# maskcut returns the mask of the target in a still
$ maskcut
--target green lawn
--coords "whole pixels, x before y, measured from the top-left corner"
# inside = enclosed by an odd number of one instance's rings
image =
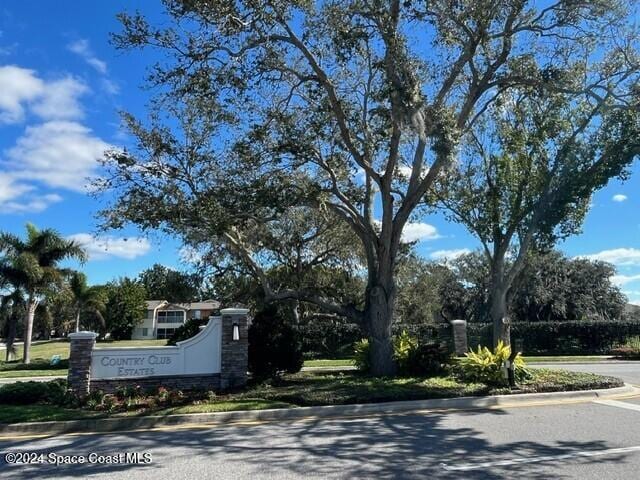
[[[60,355],[61,359],[68,359],[69,353],[69,342],[64,340],[60,341],[55,341],[54,340],[45,342],[33,344],[31,348],[31,360],[42,359],[49,361],[53,355]],[[22,360],[23,354],[23,345],[21,344],[15,346],[16,352],[16,356],[13,360]],[[5,357],[5,351],[3,348],[0,352],[3,360]]]
[[[575,362],[595,362],[614,358],[611,356],[583,356],[577,355],[575,356],[524,356],[525,362],[552,363]]]
[[[30,377],[60,376],[67,376],[67,369],[45,369],[15,370],[2,370],[2,364],[0,364],[0,379],[5,378]]]
[[[308,371],[286,376],[280,383],[257,385],[245,393],[236,394],[235,399],[241,399],[245,396],[289,403],[299,406],[346,404],[427,399],[512,393],[506,388],[498,388],[479,383],[465,383],[451,376],[423,378],[379,378],[362,375],[356,372],[317,372]],[[623,382],[618,379],[591,374],[543,369],[537,369],[532,372],[532,378],[520,384],[521,392],[547,392],[567,390],[581,390],[622,386]]]
[[[53,405],[37,404],[32,405],[2,405],[0,408],[0,423],[16,423],[46,421],[62,421],[101,417],[105,416],[104,414],[86,410],[73,409],[65,408]]]
[[[295,406],[285,402],[272,401],[258,398],[259,399],[229,400],[218,401],[172,407],[154,411],[152,415],[169,415],[178,414],[205,413],[222,412],[248,410],[258,410],[282,408],[290,408]]]
[[[379,378],[363,375],[357,372],[336,372],[306,371],[285,376],[278,380],[249,386],[243,390],[231,393],[217,395],[212,398],[188,395],[171,404],[154,397],[136,397],[127,409],[128,400],[120,400],[110,414],[104,411],[104,403],[94,403],[94,411],[87,408],[72,410],[47,404],[23,405],[1,405],[0,410],[0,423],[13,423],[27,421],[66,420],[76,418],[94,418],[104,416],[162,415],[267,409],[272,408],[293,408],[303,406],[336,405],[445,398],[515,393],[504,387],[495,387],[479,383],[464,383],[453,377]],[[624,384],[621,380],[587,373],[537,369],[532,372],[532,378],[520,384],[520,392],[547,392],[618,387]]]
[[[0,378],[40,376],[59,375],[67,375],[66,365],[69,355],[69,341],[50,341],[32,345],[31,356],[32,360],[29,366],[24,365],[17,360],[6,362],[0,361]],[[101,342],[96,343],[96,348],[154,346],[162,346],[166,345],[166,340],[121,340],[123,341]],[[62,368],[50,365],[50,359],[55,355],[59,355],[65,368]],[[18,345],[16,352],[20,361],[22,358],[22,345]],[[0,356],[4,357],[4,351],[0,349]]]
[[[308,360],[304,361],[304,367],[332,367],[353,366],[354,364],[353,359],[317,359],[313,360]]]
[[[525,362],[552,363],[575,362],[595,362],[614,358],[611,356],[603,356],[591,355],[585,356],[577,355],[575,356],[524,356]],[[317,359],[313,360],[306,360],[304,363],[304,367],[334,367],[353,366],[354,364],[353,359]]]

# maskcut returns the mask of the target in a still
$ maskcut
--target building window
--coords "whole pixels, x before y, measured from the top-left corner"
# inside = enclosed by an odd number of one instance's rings
[[[158,323],[180,323],[180,324],[184,323],[185,312],[181,311],[158,311]]]
[[[142,336],[148,336],[148,328],[142,328]]]
[[[158,328],[157,331],[157,339],[167,339],[171,338],[173,334],[176,329],[174,328]]]
[[[195,310],[193,314],[193,318],[198,319],[198,320],[201,319],[201,310]]]

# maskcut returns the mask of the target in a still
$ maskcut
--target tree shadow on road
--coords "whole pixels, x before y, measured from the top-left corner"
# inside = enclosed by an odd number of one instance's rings
[[[594,451],[612,447],[604,441],[520,441],[497,444],[490,442],[482,431],[460,425],[465,423],[458,418],[457,426],[451,426],[446,411],[425,413],[397,414],[348,419],[326,419],[166,431],[155,431],[100,435],[64,436],[57,439],[55,448],[48,441],[14,442],[8,449],[6,444],[0,444],[0,451],[18,451],[25,449],[69,455],[90,453],[109,454],[124,452],[153,452],[153,462],[149,465],[77,465],[56,467],[46,466],[8,466],[0,463],[0,470],[9,473],[12,479],[76,477],[81,478],[100,473],[110,478],[134,475],[139,472],[163,478],[168,476],[161,468],[171,467],[173,479],[177,472],[188,478],[187,472],[198,464],[198,472],[210,472],[209,478],[222,478],[299,477],[314,476],[324,478],[414,478],[479,479],[493,480],[519,478],[547,480],[549,472],[540,471],[543,465],[556,465],[553,461],[459,471],[447,469],[469,464],[510,459],[529,459],[533,457],[567,455],[582,451]],[[505,415],[500,409],[478,412],[456,412],[455,415]],[[600,458],[574,458],[572,462],[586,463],[606,460]],[[606,462],[624,461],[624,455],[607,455]],[[570,478],[554,472],[553,478]]]

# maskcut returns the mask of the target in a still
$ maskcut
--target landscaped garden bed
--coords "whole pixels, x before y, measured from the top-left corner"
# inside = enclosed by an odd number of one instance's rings
[[[84,402],[80,403],[63,394],[65,385],[63,380],[37,385],[33,382],[25,382],[24,387],[0,386],[0,422],[4,423],[145,415],[161,415],[275,408],[292,408],[304,406],[333,405],[447,398],[501,394],[568,391],[619,387],[624,383],[616,378],[584,373],[537,369],[531,372],[530,377],[519,384],[519,389],[512,391],[505,387],[462,381],[453,374],[433,377],[377,378],[354,372],[303,372],[283,376],[279,379],[250,385],[241,391],[219,394],[203,391],[185,392],[161,388],[150,391],[134,388],[122,390],[113,395],[94,393]],[[14,394],[6,391],[13,388]],[[24,403],[37,400],[29,405]]]

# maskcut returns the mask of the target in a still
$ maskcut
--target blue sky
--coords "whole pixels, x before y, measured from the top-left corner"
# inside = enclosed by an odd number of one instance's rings
[[[154,263],[182,268],[178,242],[165,237],[142,238],[135,229],[100,234],[97,238],[95,214],[105,203],[87,195],[83,186],[87,177],[98,173],[97,159],[107,147],[127,144],[127,138],[120,128],[117,110],[124,109],[143,116],[148,93],[141,89],[146,66],[154,60],[147,54],[126,54],[116,51],[109,43],[109,33],[118,30],[116,12],[139,10],[157,19],[161,17],[158,3],[152,0],[102,1],[98,2],[59,0],[55,3],[30,1],[5,0],[0,5],[0,229],[22,234],[26,222],[30,221],[42,228],[51,227],[86,244],[92,258],[83,268],[92,283],[101,283],[119,276],[133,276]],[[615,279],[634,303],[640,303],[640,197],[639,193],[640,169],[636,164],[635,173],[625,185],[615,180],[596,194],[582,234],[568,239],[559,247],[570,256],[586,255],[613,262],[619,269]],[[439,216],[430,216],[408,227],[404,234],[410,240],[420,240],[418,251],[427,258],[446,258],[474,248],[478,243],[461,226],[448,223]]]

